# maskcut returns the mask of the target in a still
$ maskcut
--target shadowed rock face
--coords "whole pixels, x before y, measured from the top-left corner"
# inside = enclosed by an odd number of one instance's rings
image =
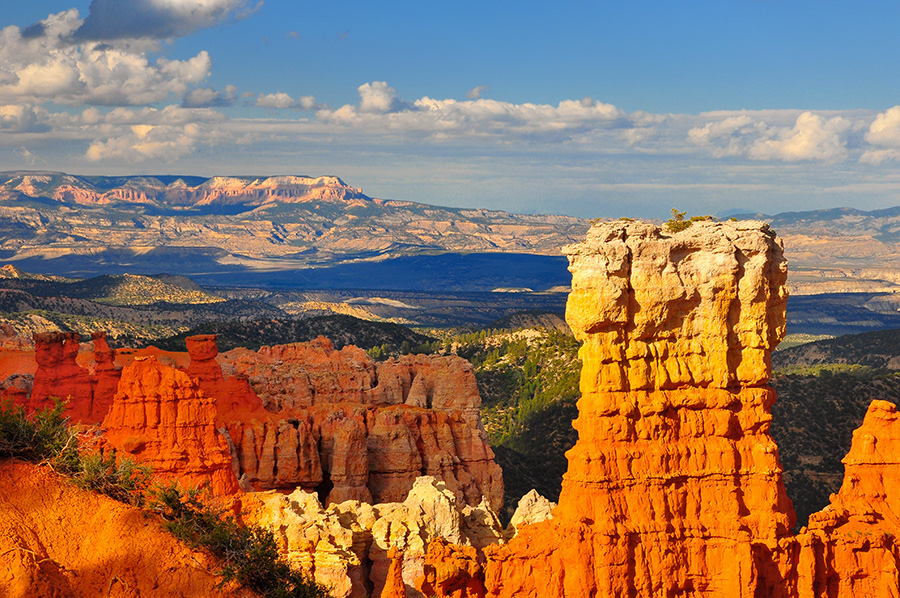
[[[875,401],[848,454],[846,483],[829,508],[811,518],[810,529],[793,536],[794,513],[783,486],[777,448],[769,433],[770,409],[776,395],[768,385],[770,353],[784,333],[786,267],[780,242],[763,222],[718,223],[700,222],[677,234],[645,223],[615,222],[594,225],[584,242],[565,248],[574,279],[566,319],[583,345],[577,445],[567,453],[569,465],[553,520],[519,528],[519,535],[506,545],[486,548],[484,565],[475,565],[468,549],[437,543],[417,587],[436,596],[456,596],[462,587],[472,596],[532,598],[622,596],[763,597],[897,596],[900,490],[890,480],[900,460],[900,419],[892,406]]]
[[[103,332],[93,334],[95,367],[92,373],[77,364],[76,359],[80,345],[80,334],[73,332],[48,332],[34,334],[35,356],[38,366],[35,374],[30,400],[25,396],[18,397],[15,401],[36,409],[52,407],[54,398],[68,400],[67,413],[73,420],[90,423],[99,423],[106,414],[118,383],[119,371],[113,363],[114,353],[109,349]]]

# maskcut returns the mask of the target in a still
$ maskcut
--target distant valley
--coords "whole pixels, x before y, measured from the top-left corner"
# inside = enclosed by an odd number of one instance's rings
[[[542,291],[569,284],[560,246],[580,240],[590,226],[589,220],[559,215],[526,215],[494,210],[439,207],[416,202],[373,198],[335,176],[207,177],[185,176],[79,176],[54,172],[0,172],[0,259],[26,271],[83,277],[105,274],[183,274],[204,285],[307,289],[388,289],[398,291],[490,291],[497,288]],[[766,215],[749,213],[738,217],[767,220],[783,239],[790,266],[789,289],[792,295],[835,293],[892,293],[900,288],[900,207],[868,212],[848,208]]]
[[[99,276],[153,276],[159,284],[163,272],[180,285],[189,276],[184,293],[207,292],[221,303],[192,303],[180,294],[149,308],[127,301],[104,300],[87,305],[76,284],[65,287],[66,309],[80,317],[131,319],[146,326],[192,326],[211,319],[288,318],[335,314],[421,326],[482,326],[518,310],[563,311],[570,278],[560,246],[582,239],[591,222],[566,216],[516,214],[500,211],[438,207],[415,202],[373,198],[333,176],[214,177],[176,176],[79,176],[50,172],[0,172],[0,262],[13,265],[21,271],[89,280]],[[839,335],[900,326],[900,214],[900,208],[867,212],[847,208],[768,215],[756,214],[739,216],[767,220],[784,240],[789,267],[788,333]],[[7,282],[3,298],[4,311],[59,310],[46,291],[38,300],[14,294],[16,283]],[[129,286],[119,278],[113,286]]]
[[[548,287],[566,283],[565,261],[558,248],[582,237],[590,225],[586,220],[564,216],[521,215],[498,211],[446,208],[404,201],[373,199],[335,177],[78,177],[61,173],[10,172],[0,174],[0,259],[29,271],[87,277],[102,274],[157,274],[161,272],[188,275],[205,284],[305,288],[379,288],[430,290],[441,284],[444,290],[491,290],[495,287]],[[432,264],[431,255],[448,254]],[[429,269],[441,275],[429,278]]]

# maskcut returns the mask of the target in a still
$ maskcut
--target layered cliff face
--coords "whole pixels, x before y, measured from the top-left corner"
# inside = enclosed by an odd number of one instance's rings
[[[477,506],[485,495],[491,508],[500,509],[503,494],[502,473],[493,458],[479,414],[480,398],[471,365],[456,357],[407,356],[376,364],[364,351],[352,346],[336,352],[330,341],[321,337],[314,342],[262,348],[258,353],[241,349],[219,357],[214,334],[187,338],[189,362],[183,370],[156,349],[118,355],[107,346],[104,333],[95,333],[92,366],[84,369],[75,361],[80,339],[74,332],[36,335],[38,367],[30,400],[25,389],[9,386],[2,395],[31,408],[47,407],[52,396],[70,397],[67,414],[76,422],[101,423],[106,444],[152,466],[157,473],[195,484],[209,483],[217,493],[237,492],[239,479],[244,490],[280,489],[288,492],[300,487],[319,494],[325,503],[352,500],[382,502],[403,501],[417,477],[428,474],[442,480],[461,502]]]
[[[900,592],[900,493],[900,415],[892,403],[875,399],[871,404],[861,427],[854,432],[851,450],[843,461],[845,468],[845,477],[840,491],[831,497],[831,504],[822,511],[811,516],[808,530],[803,530],[797,538],[801,550],[796,565],[798,595],[804,597],[897,596]]]
[[[235,177],[213,177],[198,185],[188,185],[180,178],[168,184],[152,177],[138,177],[121,186],[109,188],[97,188],[71,176],[52,190],[51,176],[42,181],[39,177],[24,176],[18,185],[10,189],[9,183],[0,190],[0,198],[14,190],[32,197],[52,193],[52,198],[58,201],[89,205],[108,204],[121,202],[183,206],[229,205],[238,204],[257,206],[275,202],[291,203],[321,201],[343,201],[356,200],[360,205],[371,201],[360,189],[349,187],[337,177],[329,176],[317,177],[289,176],[267,177],[258,179]]]
[[[238,374],[251,395],[265,408],[238,418],[220,411],[233,447],[237,473],[250,488],[291,490],[297,487],[318,492],[324,502],[391,502],[403,500],[417,477],[428,474],[444,481],[461,502],[477,506],[485,495],[494,510],[502,504],[502,473],[493,458],[479,414],[480,398],[471,365],[457,357],[406,356],[377,363],[355,346],[336,351],[328,339],[320,338],[313,342],[263,348],[256,352],[238,349],[221,356],[225,374],[222,392],[201,377],[200,384],[208,394],[219,397],[228,394],[228,384],[238,384],[230,374]],[[232,404],[246,404],[246,400],[231,399]]]
[[[574,281],[567,308],[567,321],[583,344],[580,354],[583,364],[576,446],[567,453],[569,465],[553,524],[524,527],[520,538],[492,552],[485,569],[488,593],[500,596],[752,596],[759,570],[755,545],[771,543],[788,534],[795,518],[783,488],[776,447],[768,432],[770,406],[776,396],[765,384],[769,375],[769,353],[784,333],[786,263],[773,233],[763,223],[698,223],[676,234],[645,223],[619,222],[595,225],[584,242],[566,248]]]
[[[100,332],[93,334],[94,352],[94,364],[93,371],[83,368],[76,361],[80,346],[80,334],[72,332],[49,332],[34,334],[36,369],[30,399],[24,394],[13,398],[17,402],[36,409],[52,407],[54,398],[68,400],[67,413],[73,420],[88,423],[99,423],[107,412],[117,385],[120,373],[114,362],[115,354],[108,346],[105,333]]]

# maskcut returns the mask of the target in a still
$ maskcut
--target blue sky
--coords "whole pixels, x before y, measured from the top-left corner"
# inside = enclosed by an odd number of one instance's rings
[[[576,215],[665,217],[673,206],[699,214],[741,209],[770,213],[841,206],[871,209],[900,204],[900,62],[896,59],[900,4],[885,2],[704,1],[604,2],[300,2],[293,0],[98,0],[87,2],[35,0],[5,7],[0,15],[0,170],[31,168],[90,174],[335,174],[373,196],[448,205]]]

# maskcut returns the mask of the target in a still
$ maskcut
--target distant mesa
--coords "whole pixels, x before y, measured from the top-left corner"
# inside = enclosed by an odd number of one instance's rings
[[[77,176],[61,173],[0,172],[0,199],[14,199],[16,194],[33,198],[49,198],[59,202],[86,205],[99,205],[121,203],[142,203],[176,207],[188,207],[245,205],[248,209],[272,203],[287,203],[321,201],[373,201],[359,189],[350,187],[337,177],[327,176],[212,177],[136,176],[113,177],[95,176]]]
[[[67,275],[148,274],[160,271],[161,263],[169,273],[192,276],[205,283],[246,286],[263,284],[282,288],[429,289],[441,286],[459,290],[488,290],[501,286],[534,288],[549,271],[563,272],[558,248],[581,237],[589,226],[584,219],[555,215],[521,215],[503,211],[439,207],[408,201],[373,198],[335,176],[205,177],[175,176],[76,176],[61,172],[0,172],[0,256],[19,269]],[[565,282],[550,277],[542,284],[555,285]]]

